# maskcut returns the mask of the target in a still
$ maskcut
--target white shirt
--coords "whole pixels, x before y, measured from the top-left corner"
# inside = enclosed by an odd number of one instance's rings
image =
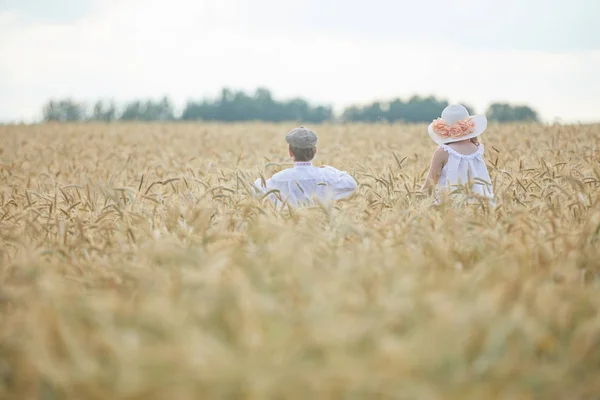
[[[472,182],[471,189],[475,194],[491,199],[493,198],[493,189],[490,176],[483,158],[484,148],[480,143],[476,152],[468,155],[461,154],[450,147],[444,144],[440,145],[448,154],[448,161],[443,168],[437,185],[438,191],[446,190],[450,185],[450,191],[454,190],[453,185],[467,184],[469,181]]]
[[[333,200],[338,200],[349,196],[357,189],[357,184],[353,177],[344,171],[340,171],[330,166],[318,167],[314,167],[311,162],[295,162],[294,167],[278,172],[266,181],[266,188],[263,186],[260,178],[254,182],[254,186],[259,192],[266,193],[273,190],[278,190],[280,194],[272,193],[269,196],[276,206],[281,206],[282,204],[278,197],[295,207],[314,204],[313,198],[325,204]]]

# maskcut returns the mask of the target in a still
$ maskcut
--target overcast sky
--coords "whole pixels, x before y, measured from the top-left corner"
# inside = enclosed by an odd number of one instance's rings
[[[40,118],[42,104],[50,98],[71,97],[89,102],[99,98],[113,98],[118,101],[167,95],[181,108],[186,100],[217,96],[222,86],[254,92],[257,86],[268,87],[279,100],[301,95],[312,102],[331,104],[338,110],[349,104],[431,94],[456,102],[464,101],[481,113],[494,100],[533,106],[546,121],[600,121],[600,0],[368,0],[193,0],[0,0],[0,121]]]

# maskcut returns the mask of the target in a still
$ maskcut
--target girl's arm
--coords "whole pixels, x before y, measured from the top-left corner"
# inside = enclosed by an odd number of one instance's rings
[[[442,147],[438,147],[433,154],[429,171],[427,178],[421,189],[422,192],[425,191],[436,184],[441,176],[441,172],[444,166],[448,160],[448,154]]]

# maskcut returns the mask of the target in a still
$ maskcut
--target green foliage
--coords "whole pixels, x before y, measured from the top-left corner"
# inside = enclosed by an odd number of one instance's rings
[[[92,115],[90,119],[94,121],[98,121],[111,122],[117,119],[117,110],[114,101],[108,102],[98,100],[94,106]]]
[[[363,107],[355,106],[348,107],[343,113],[342,118],[344,121],[355,122],[368,122],[385,121],[393,123],[399,121],[410,123],[416,123],[429,122],[439,117],[444,108],[450,104],[445,100],[439,100],[432,96],[424,98],[418,96],[414,96],[407,101],[397,98],[388,103],[374,102]],[[473,113],[473,109],[467,106],[470,113]]]
[[[526,106],[514,106],[504,103],[495,103],[490,105],[486,113],[487,116],[490,121],[503,122],[538,122],[538,117],[536,111]]]
[[[77,121],[81,121],[85,119],[86,115],[85,107],[81,104],[69,99],[59,101],[50,101],[43,107],[43,117],[45,122],[54,121],[58,122]]]
[[[170,121],[175,119],[173,106],[165,96],[161,101],[155,102],[151,100],[144,102],[136,101],[128,104],[122,114],[120,119],[124,121]]]
[[[223,89],[220,98],[214,101],[204,100],[200,102],[189,101],[181,117],[182,120],[229,121],[249,121],[256,120],[276,122],[287,121],[299,121],[317,123],[332,119],[333,115],[331,107],[321,106],[312,107],[305,100],[298,98],[287,101],[278,101],[273,98],[270,91],[264,88],[258,88],[252,97],[241,91],[233,92],[228,89]]]
[[[53,121],[62,122],[99,121],[103,122],[124,121],[171,121],[176,119],[174,113],[174,107],[168,98],[165,97],[159,101],[148,100],[144,101],[137,100],[125,105],[122,112],[119,112],[114,101],[106,101],[100,100],[95,103],[90,112],[85,104],[68,99],[58,101],[52,100],[47,103],[43,109],[43,120],[47,122]]]
[[[294,121],[312,123],[319,123],[336,119],[331,106],[319,105],[313,106],[300,97],[282,101],[273,98],[272,94],[267,88],[258,88],[253,95],[224,88],[216,99],[204,99],[200,101],[188,101],[181,115],[177,116],[170,100],[166,96],[159,100],[137,100],[126,104],[119,111],[114,101],[97,101],[90,111],[83,103],[67,99],[57,101],[51,100],[43,108],[43,121],[67,122],[72,121],[100,121],[104,122],[123,121],[171,121],[175,120],[194,121],[222,121],[226,122],[263,121],[271,122]],[[377,101],[363,106],[353,105],[346,108],[341,116],[341,121],[356,122],[391,122],[422,123],[429,122],[440,116],[443,109],[449,104],[447,100],[430,97],[413,96],[406,101],[398,98],[388,102]],[[496,103],[489,107],[487,115],[490,120],[500,122],[525,121],[538,121],[537,112],[526,106],[514,106]],[[473,108],[465,105],[471,114],[475,113]]]

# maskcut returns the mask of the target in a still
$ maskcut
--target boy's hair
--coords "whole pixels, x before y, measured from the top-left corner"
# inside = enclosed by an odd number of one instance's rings
[[[293,155],[296,161],[301,162],[307,162],[312,160],[315,156],[316,152],[316,148],[314,147],[306,149],[301,149],[290,146],[289,148]]]

